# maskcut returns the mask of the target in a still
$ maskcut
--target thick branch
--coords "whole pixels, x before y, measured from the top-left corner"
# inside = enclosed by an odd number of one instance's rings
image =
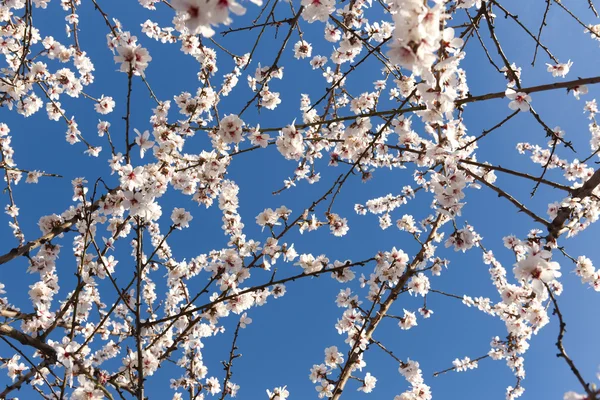
[[[427,245],[432,241],[442,221],[443,215],[439,214],[427,239],[422,245],[420,250],[412,262],[407,268],[406,272],[401,276],[396,285],[391,291],[387,298],[380,306],[375,316],[368,320],[368,325],[365,331],[365,340],[370,341],[373,334],[408,281],[417,271],[416,266],[423,261]],[[336,386],[333,392],[332,400],[339,400],[346,384],[349,380],[352,368],[344,368],[341,373]],[[351,365],[355,363],[359,356],[360,352],[354,352],[348,356],[347,365]]]
[[[569,207],[561,207],[553,221],[548,226],[549,235],[547,236],[546,240],[550,242],[556,240],[564,230],[564,226],[570,217],[571,211]],[[600,168],[584,183],[584,185],[572,192],[572,197],[575,198],[583,199],[591,195],[594,190],[600,183]]]
[[[7,253],[0,256],[0,265],[8,262],[20,256],[27,256],[31,250],[33,250],[50,241],[56,237],[68,231],[74,225],[86,216],[84,212],[80,212],[72,218],[53,228],[51,231],[35,240],[31,241],[20,247],[14,248]],[[97,210],[107,195],[105,195],[91,205],[89,207],[89,212],[93,212]],[[109,194],[114,193],[121,188],[117,188],[109,191]]]
[[[53,364],[56,362],[57,356],[55,349],[46,343],[37,338],[31,336],[15,329],[9,325],[4,324],[0,324],[0,335],[7,336],[16,340],[24,345],[33,347],[37,349],[45,355],[48,361],[48,363]]]

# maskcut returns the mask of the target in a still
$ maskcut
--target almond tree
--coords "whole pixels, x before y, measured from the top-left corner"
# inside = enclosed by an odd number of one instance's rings
[[[485,397],[514,399],[523,395],[531,339],[554,319],[558,326],[554,351],[578,383],[563,399],[599,399],[600,391],[592,382],[594,371],[580,368],[565,346],[567,321],[589,316],[561,312],[561,293],[600,289],[600,272],[593,267],[594,245],[586,255],[569,255],[569,242],[593,240],[585,232],[600,216],[600,170],[596,166],[600,145],[597,102],[592,95],[600,76],[573,77],[570,70],[594,61],[580,47],[600,39],[600,26],[587,23],[599,17],[591,1],[571,7],[559,0],[546,0],[540,11],[525,4],[493,0],[303,0],[299,2],[270,0],[139,0],[139,4],[101,0],[3,0],[0,5],[2,67],[0,79],[0,151],[8,225],[0,252],[1,367],[5,369],[0,399],[128,399],[165,398],[148,390],[159,368],[170,373],[170,399],[244,398],[236,378],[250,372],[237,367],[245,331],[270,328],[252,321],[255,307],[269,307],[303,283],[334,279],[328,299],[342,309],[329,317],[341,340],[327,345],[302,376],[264,389],[269,400],[293,397],[290,381],[313,385],[319,398],[348,398],[374,392],[382,381],[404,379],[394,400],[427,400],[436,395],[430,381],[499,361],[515,376],[504,393],[485,393]],[[483,341],[489,344],[483,353],[436,360],[434,378],[423,373],[424,363],[406,356],[405,330],[428,329],[425,319],[435,319],[449,310],[431,307],[432,300],[474,307],[487,316],[474,316],[469,329],[477,331],[478,318],[496,318],[503,328]],[[523,132],[521,141],[508,144],[533,162],[494,162],[490,140],[533,120],[538,130]],[[202,224],[215,213],[221,219],[226,245],[177,254],[177,241],[191,234],[217,235]],[[377,216],[378,226],[397,243],[368,253],[351,235],[353,226],[368,227],[366,214]],[[556,116],[533,108],[545,96],[554,96],[556,115],[574,101],[585,114],[569,116],[569,122],[589,119],[589,134],[555,126]],[[493,227],[504,240],[485,240],[480,233],[488,221],[466,219],[472,208],[507,219],[517,211],[523,229],[514,236],[512,226]],[[28,155],[40,135],[56,135],[56,125],[65,132],[70,154],[52,152],[45,161]],[[256,216],[240,209],[240,198],[260,198],[256,190],[241,191],[251,176],[272,186],[273,195]],[[495,290],[470,284],[470,276],[452,263],[466,253],[476,253]],[[363,256],[350,260],[317,250],[317,232],[326,230],[332,243],[341,242]],[[70,180],[72,202],[46,216],[35,207],[65,194],[44,191]],[[553,52],[553,39],[573,27],[570,59],[559,59]],[[375,351],[396,365],[386,376],[376,375],[364,355]],[[205,359],[212,336],[226,336],[232,345],[211,349],[226,358],[220,366]],[[452,293],[442,289],[448,270],[460,275],[470,293]],[[186,92],[164,91],[171,79],[190,72],[190,62],[195,66]],[[469,112],[490,103],[506,116],[498,121]],[[483,190],[503,199],[502,207],[469,201]],[[526,45],[532,65],[517,65],[515,53]],[[381,340],[387,321],[398,325],[394,341]],[[274,164],[272,170],[257,174],[254,163],[264,157]],[[373,183],[382,176],[387,196],[375,196]],[[44,112],[52,122],[44,133],[36,123]],[[577,285],[563,285],[566,274],[573,272],[581,279]],[[13,288],[34,278],[26,296]],[[484,120],[488,128],[474,135],[470,126]],[[159,60],[170,62],[169,71],[151,70]],[[80,154],[104,161],[82,165]],[[286,96],[301,80],[304,92]],[[55,172],[61,162],[70,163],[66,174]],[[361,198],[350,213],[345,202]],[[279,181],[280,164],[290,177]],[[480,91],[470,92],[471,75]],[[302,323],[311,324],[311,310]],[[235,175],[239,165],[247,174]]]

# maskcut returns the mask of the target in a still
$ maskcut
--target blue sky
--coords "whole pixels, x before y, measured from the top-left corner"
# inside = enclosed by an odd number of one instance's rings
[[[267,398],[264,390],[287,384],[293,398],[316,398],[315,386],[307,379],[311,365],[322,363],[324,349],[335,344],[346,353],[345,336],[338,336],[334,326],[343,311],[335,306],[336,293],[347,286],[325,277],[289,284],[287,295],[248,312],[254,323],[242,331],[238,342],[242,357],[235,361],[232,381],[241,385],[241,399]],[[435,399],[503,399],[505,387],[515,382],[503,361],[484,360],[477,370],[432,377],[433,372],[446,369],[456,357],[477,357],[488,352],[491,337],[506,334],[502,323],[456,301],[431,295],[427,303],[436,314],[411,331],[401,331],[393,320],[386,320],[374,336],[402,359],[418,359]],[[68,115],[75,115],[85,138],[105,149],[98,159],[85,156],[81,145],[71,146],[64,141],[65,123],[48,121],[43,111],[27,119],[3,109],[0,120],[10,126],[18,167],[62,174],[64,179],[41,178],[38,185],[19,184],[14,193],[21,212],[20,221],[27,239],[38,237],[37,222],[40,216],[64,211],[72,202],[71,179],[84,176],[91,182],[101,176],[110,184],[106,142],[96,136],[97,115],[90,100],[61,101]],[[401,190],[402,186],[413,183],[410,170],[377,171],[374,179],[363,185],[357,177],[346,183],[333,211],[349,219],[350,233],[343,238],[332,237],[326,229],[302,235],[293,232],[286,241],[295,241],[298,253],[326,254],[330,259],[365,259],[396,246],[413,255],[418,246],[408,235],[393,228],[381,232],[376,217],[355,215],[353,204]],[[234,158],[228,176],[240,185],[240,209],[247,237],[263,241],[267,237],[254,222],[254,217],[266,207],[275,208],[284,204],[297,213],[320,196],[347,166],[332,169],[321,163],[322,180],[314,185],[302,184],[277,196],[272,195],[293,172],[296,163],[284,160],[273,147]],[[159,44],[142,34],[140,24],[148,18],[167,24],[173,12],[160,4],[158,13],[143,9],[134,1],[104,2],[103,9],[139,38],[153,58],[145,74],[159,100],[170,100],[183,90],[194,92],[198,86],[196,61],[180,53],[178,44]],[[588,381],[593,382],[599,365],[600,346],[596,333],[600,325],[593,313],[600,304],[599,295],[580,283],[569,261],[555,255],[562,267],[565,292],[559,301],[569,329],[564,344]],[[502,237],[512,233],[523,238],[530,229],[538,227],[526,216],[488,190],[469,190],[460,226],[467,220],[483,236],[487,249],[492,249],[511,274],[513,255],[502,247]],[[91,96],[112,95],[118,108],[108,117],[115,132],[122,132],[127,76],[117,70],[106,44],[107,27],[99,14],[87,3],[78,10],[82,23],[79,41],[95,63],[96,82],[89,89]],[[298,38],[295,33],[279,64],[285,66],[283,81],[272,81],[271,90],[281,92],[282,103],[275,111],[250,109],[243,115],[246,123],[280,127],[302,117],[298,111],[301,92],[317,100],[327,87],[320,72],[293,58],[292,46]],[[565,391],[579,389],[565,362],[555,357],[558,326],[554,319],[532,341],[526,359],[525,399],[560,398]],[[556,5],[552,6],[542,39],[562,63],[570,59],[575,63],[567,79],[596,76],[600,53],[598,45]],[[515,150],[516,143],[525,141],[543,146],[548,140],[531,115],[522,113],[479,143],[478,159],[538,175],[542,169]],[[584,100],[592,100],[599,91],[590,86],[590,93],[579,101],[561,91],[533,95],[532,105],[550,126],[562,126],[578,153],[559,148],[560,157],[587,157],[589,150],[588,120],[583,113]],[[193,211],[192,228],[175,234],[170,242],[177,259],[189,258],[227,245],[227,237],[220,232],[221,214],[195,205],[190,199],[171,191],[162,204],[164,210],[179,206]],[[432,282],[433,288],[461,295],[497,297],[478,249],[464,254],[441,248],[439,253],[451,260],[450,268]],[[509,59],[521,66],[524,87],[560,80],[546,72],[547,57],[540,53],[534,69],[530,65],[535,43],[497,10],[497,31]],[[356,392],[354,383],[350,383],[343,398],[391,398],[407,389],[406,381],[398,374],[396,362],[374,347],[366,354],[367,368],[379,381],[371,396]],[[506,82],[488,63],[475,38],[470,40],[462,66],[466,71],[472,94],[502,91]],[[252,95],[244,79],[258,64],[270,65],[288,28],[282,26],[276,39],[269,30],[232,96],[223,99],[219,107],[222,115],[239,111]],[[475,135],[497,123],[511,112],[503,99],[468,105],[464,115],[468,131]],[[498,186],[506,189],[544,217],[547,203],[562,200],[563,192],[543,188],[530,200],[531,183],[498,174]],[[25,274],[26,262],[20,259],[0,269],[0,282],[6,283],[9,300],[31,312],[26,292],[36,277]],[[224,377],[220,360],[227,358],[236,317],[224,323],[228,332],[205,341],[204,356],[210,376]],[[63,14],[56,0],[45,10],[34,10],[34,20],[43,35],[51,35],[66,45]],[[139,78],[133,84],[132,126],[142,131],[151,128],[148,119],[154,104]],[[600,264],[597,248],[598,227],[593,226],[579,236],[564,242],[570,255],[585,255]],[[505,6],[519,15],[520,20],[537,32],[545,3],[510,1]],[[148,383],[150,399],[170,398],[169,379],[181,373],[167,363]],[[354,94],[371,89],[373,82],[381,77],[377,64],[366,62],[347,83]],[[75,263],[68,255],[72,235],[66,235],[60,260],[61,300],[70,289]],[[331,55],[332,45],[321,39],[322,24],[302,24],[305,39],[313,44],[313,54]],[[214,38],[237,54],[245,53],[258,33],[254,31]],[[429,213],[430,195],[418,197],[392,215],[393,222],[407,212],[420,219]],[[404,295],[391,310],[397,316],[405,308],[415,310],[422,300]],[[593,22],[593,15],[584,3],[563,2],[586,22]],[[211,145],[200,133],[186,144],[185,152],[194,153]],[[6,252],[15,245],[5,214],[0,232]],[[120,280],[129,279],[126,259],[129,249],[123,245]],[[229,72],[232,66],[227,56],[219,52],[219,74]],[[234,20],[240,24],[253,18],[259,9],[248,3],[248,16]],[[280,263],[283,276],[299,273],[299,267]],[[255,273],[253,282],[268,281],[270,274]],[[11,354],[6,346],[0,345],[0,357]],[[113,301],[114,293],[107,289],[106,304]],[[161,221],[166,228],[170,212],[165,212]],[[562,180],[556,172],[550,171],[547,177]],[[286,5],[281,5],[281,15],[287,16]],[[156,281],[163,277],[159,271],[153,276]],[[2,375],[0,387],[9,381]]]

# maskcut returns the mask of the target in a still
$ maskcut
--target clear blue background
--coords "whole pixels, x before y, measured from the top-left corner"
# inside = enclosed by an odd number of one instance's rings
[[[83,176],[91,183],[100,176],[110,182],[107,160],[110,151],[105,139],[95,136],[98,119],[110,120],[113,138],[118,146],[123,140],[127,76],[118,70],[104,39],[108,29],[89,1],[78,10],[81,22],[80,43],[95,63],[95,83],[85,91],[94,96],[109,95],[118,103],[115,112],[106,117],[95,113],[91,100],[61,98],[67,116],[74,115],[86,140],[105,149],[97,159],[83,155],[84,145],[70,146],[64,139],[65,123],[48,121],[44,109],[28,119],[1,109],[0,120],[10,125],[17,166],[64,175],[63,179],[41,178],[38,185],[19,184],[13,191],[21,214],[19,220],[28,241],[39,236],[38,217],[63,211],[72,203],[71,179]],[[254,323],[241,332],[238,345],[243,356],[234,362],[232,381],[241,385],[238,399],[266,398],[265,390],[287,384],[293,399],[316,398],[315,386],[307,379],[311,365],[323,363],[324,349],[335,344],[346,354],[345,336],[338,336],[334,326],[343,311],[334,305],[339,288],[357,287],[357,281],[345,286],[327,278],[307,279],[288,285],[288,295],[248,312]],[[453,359],[468,356],[474,358],[487,353],[492,336],[506,336],[503,323],[457,301],[431,294],[426,302],[435,313],[430,320],[418,319],[419,327],[403,332],[388,318],[373,335],[403,360],[409,358],[418,360],[435,399],[504,399],[505,387],[515,382],[504,361],[484,360],[477,370],[432,377],[433,372],[449,368]],[[375,178],[364,185],[357,176],[347,182],[333,210],[349,219],[350,233],[341,239],[331,236],[326,228],[301,236],[294,231],[284,241],[295,241],[298,253],[326,254],[331,260],[363,260],[395,246],[413,255],[418,246],[410,236],[393,227],[381,232],[376,216],[356,216],[352,207],[375,197],[399,193],[403,186],[413,184],[411,169],[375,172]],[[314,185],[302,184],[277,196],[272,195],[293,172],[296,163],[283,160],[274,147],[234,157],[228,176],[240,186],[240,209],[247,237],[263,241],[267,237],[254,222],[254,217],[266,207],[285,205],[297,213],[323,194],[348,166],[324,169],[326,161],[321,163],[322,180]],[[161,3],[155,13],[141,8],[136,1],[100,1],[101,7],[137,37],[153,58],[145,74],[159,99],[170,100],[182,91],[196,92],[198,63],[179,51],[179,44],[160,44],[142,34],[140,24],[148,18],[168,26],[173,12]],[[556,259],[561,262],[565,292],[559,301],[567,322],[566,349],[588,381],[594,382],[599,363],[597,307],[600,303],[598,294],[579,282],[571,263],[556,254]],[[502,246],[502,237],[512,233],[523,239],[530,229],[540,227],[490,190],[469,190],[460,224],[467,220],[484,238],[483,244],[494,251],[512,277],[513,255]],[[327,86],[320,72],[311,70],[307,60],[294,60],[292,46],[299,39],[295,32],[279,64],[285,67],[283,81],[273,80],[270,89],[281,93],[282,104],[274,111],[249,109],[244,115],[245,122],[266,127],[287,125],[299,117],[300,93],[308,93],[313,101],[320,97]],[[560,399],[565,391],[581,389],[564,361],[556,358],[557,321],[553,319],[532,341],[526,356],[525,399]],[[567,80],[598,75],[599,47],[580,26],[553,3],[542,38],[561,62],[575,61]],[[169,242],[178,261],[227,246],[227,237],[220,233],[221,216],[214,207],[208,211],[172,190],[163,199],[163,230],[168,226],[171,207],[184,207],[194,213],[191,229],[176,233]],[[542,169],[515,151],[516,142],[528,142],[544,146],[548,140],[532,116],[524,112],[481,141],[477,159],[539,175]],[[562,91],[534,94],[532,104],[549,126],[562,126],[578,153],[559,148],[560,157],[584,159],[590,153],[587,115],[582,114],[584,100],[591,100],[599,92],[593,86],[580,102]],[[451,259],[450,269],[431,281],[433,288],[461,295],[497,297],[478,248],[464,254],[440,247],[438,253]],[[497,9],[497,32],[508,58],[523,68],[523,86],[531,86],[561,80],[546,72],[547,57],[540,52],[535,69],[530,66],[535,43]],[[365,356],[367,368],[379,381],[371,396],[356,392],[357,382],[349,382],[344,398],[392,398],[408,388],[394,361],[374,346]],[[221,115],[238,112],[253,94],[246,84],[247,73],[253,74],[257,63],[270,66],[289,27],[283,25],[275,39],[272,28],[265,34],[251,64],[231,96],[222,99],[219,108]],[[488,63],[475,37],[466,48],[467,57],[463,64],[472,94],[503,91],[506,82]],[[0,268],[0,282],[6,283],[8,299],[28,313],[32,309],[26,293],[38,277],[25,274],[26,260],[22,258]],[[498,184],[545,218],[546,204],[563,199],[564,193],[541,187],[534,199],[529,199],[532,183],[498,173]],[[467,106],[464,116],[469,133],[475,135],[497,123],[510,113],[506,100],[493,100]],[[227,358],[237,317],[224,321],[227,333],[205,340],[204,357],[210,376],[224,377],[220,361]],[[64,13],[54,0],[46,10],[34,9],[34,22],[43,36],[51,35],[67,46],[72,41],[64,36]],[[140,130],[152,129],[148,121],[154,103],[140,79],[133,81],[132,126]],[[586,254],[599,266],[597,226],[572,239],[563,242],[571,256]],[[148,382],[149,399],[170,399],[169,378],[181,375],[181,370],[167,362]],[[70,256],[71,234],[58,242],[64,247],[58,265],[62,300],[73,286],[76,262]],[[360,66],[346,84],[353,94],[372,90],[372,83],[381,78],[379,65],[372,61]],[[505,2],[533,32],[537,31],[546,2]],[[304,38],[313,44],[313,54],[330,56],[333,46],[322,39],[322,24],[301,22]],[[259,30],[214,38],[230,50],[240,55],[248,51]],[[393,222],[407,212],[420,219],[429,214],[430,194],[421,195],[392,214]],[[122,286],[134,272],[126,240],[120,244],[118,278]],[[415,311],[423,300],[405,295],[394,304],[392,314],[401,315],[403,307]],[[194,153],[209,149],[210,143],[200,132],[186,143],[185,152]],[[563,2],[587,23],[596,20],[583,2]],[[233,67],[229,57],[219,50],[217,81]],[[16,245],[7,225],[9,218],[3,214],[3,253]],[[234,26],[241,26],[254,18],[259,9],[248,2],[248,15],[234,20]],[[103,301],[109,305],[116,297],[115,291],[102,281]],[[282,277],[300,272],[299,267],[278,263]],[[480,30],[495,60],[500,64],[485,28]],[[266,282],[271,274],[255,272],[251,282]],[[287,19],[290,7],[282,3],[276,16]],[[12,351],[2,344],[0,357],[12,356]],[[548,171],[547,178],[563,179],[557,171]],[[178,118],[178,111],[173,103],[170,119]],[[35,395],[23,389],[19,395],[25,399]],[[151,275],[159,283],[164,271]],[[10,381],[0,375],[0,387]],[[359,270],[369,276],[372,266]],[[50,62],[51,70],[62,67]]]

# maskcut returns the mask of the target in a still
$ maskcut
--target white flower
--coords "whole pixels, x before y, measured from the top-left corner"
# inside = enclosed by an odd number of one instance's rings
[[[554,77],[562,77],[564,78],[568,73],[573,63],[570,59],[566,64],[555,64],[557,65],[546,64],[548,68],[547,69],[548,72],[552,73],[553,78]]]
[[[215,377],[211,377],[207,379],[206,380],[205,387],[208,392],[212,395],[214,395],[221,392],[221,388],[218,379]]]
[[[139,166],[134,168],[128,163],[119,170],[120,177],[120,181],[122,186],[125,190],[132,190],[136,189],[141,188],[144,182],[144,171],[143,167]]]
[[[405,309],[404,310],[404,317],[400,318],[400,320],[399,325],[402,330],[407,330],[417,325],[417,321],[415,313],[410,312]]]
[[[312,52],[312,46],[307,42],[303,40],[299,40],[294,46],[294,57],[297,59],[301,59],[306,58],[311,56]]]
[[[269,400],[286,400],[289,396],[289,392],[286,388],[286,386],[282,387],[278,387],[273,390],[273,393],[269,390],[266,391],[269,398]]]
[[[171,218],[172,221],[174,225],[175,225],[180,229],[189,227],[189,223],[193,218],[193,216],[183,208],[175,208],[172,213]]]
[[[333,384],[329,384],[326,380],[320,381],[320,385],[316,386],[317,393],[318,391],[319,393],[319,398],[321,398],[328,397],[328,398],[333,396],[333,391],[335,387]]]
[[[334,368],[338,365],[342,364],[344,359],[342,353],[337,350],[339,349],[335,346],[331,346],[331,347],[325,349],[325,363],[326,365]]]
[[[363,386],[362,386],[357,389],[358,391],[362,391],[365,393],[371,393],[373,389],[374,389],[376,385],[377,379],[369,373],[367,372],[363,381]]]
[[[108,114],[112,112],[114,108],[115,104],[115,102],[112,97],[106,97],[102,95],[98,102],[95,105],[95,111],[101,114]]]
[[[147,50],[138,45],[128,44],[119,46],[116,48],[118,55],[114,56],[115,63],[121,63],[120,71],[127,73],[132,73],[135,75],[142,75],[152,58]]]
[[[142,133],[140,133],[135,127],[134,130],[136,132],[137,136],[135,140],[136,144],[137,143],[140,148],[140,157],[143,158],[146,150],[152,148],[155,142],[149,140],[149,131],[147,130]]]
[[[418,273],[417,275],[412,277],[408,284],[409,293],[424,296],[428,293],[430,288],[430,284],[429,280],[426,275],[422,273]]]
[[[238,144],[243,140],[242,133],[242,127],[244,126],[244,122],[236,115],[231,114],[226,116],[220,121],[219,125],[219,129],[217,133],[222,139],[224,143],[233,143]]]
[[[247,313],[243,313],[240,318],[240,327],[243,328],[247,328],[245,327],[251,323],[252,323],[252,319],[247,316]]]
[[[302,17],[308,22],[311,23],[318,20],[324,23],[328,21],[330,15],[335,9],[335,0],[321,0],[317,1],[311,0],[302,0],[301,5],[305,7],[302,13]]]
[[[510,99],[509,108],[513,110],[525,111],[529,111],[530,107],[529,103],[530,103],[532,99],[528,94],[520,92],[516,92],[514,89],[508,88],[505,93],[506,97]]]
[[[513,271],[518,279],[532,280],[533,290],[540,296],[544,290],[544,284],[548,283],[561,276],[559,263],[553,261],[549,261],[550,253],[544,249],[534,254],[529,254],[522,260],[516,263]]]

